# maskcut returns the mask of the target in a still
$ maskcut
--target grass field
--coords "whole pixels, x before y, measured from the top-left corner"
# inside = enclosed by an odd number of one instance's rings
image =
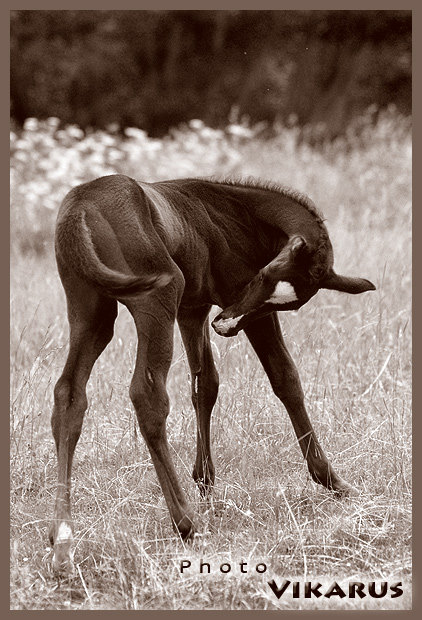
[[[75,126],[57,132],[54,118],[44,123],[29,121],[22,135],[12,134],[11,174],[12,287],[11,306],[11,609],[20,609],[374,609],[407,609],[411,608],[411,139],[406,122],[387,112],[374,128],[367,127],[359,139],[353,133],[343,142],[315,150],[297,143],[295,129],[283,130],[266,142],[250,128],[235,126],[218,133],[195,122],[161,142],[133,129],[128,140],[102,131],[83,138]],[[113,340],[97,362],[88,385],[89,406],[73,469],[73,516],[75,524],[75,576],[59,581],[52,574],[47,532],[53,509],[56,479],[56,460],[50,425],[53,387],[65,361],[68,335],[64,295],[55,268],[52,246],[55,214],[63,195],[76,183],[113,172],[123,172],[145,181],[186,176],[251,175],[283,183],[309,194],[326,216],[338,272],[366,277],[375,283],[378,291],[355,297],[323,290],[297,313],[279,314],[286,341],[299,368],[310,416],[324,448],[340,475],[360,489],[360,497],[340,501],[310,480],[285,410],[275,396],[243,333],[228,340],[211,335],[221,384],[212,424],[212,440],[216,470],[216,487],[212,506],[203,505],[190,475],[195,454],[195,424],[187,360],[176,329],[174,357],[168,381],[171,406],[167,427],[174,460],[185,490],[196,512],[200,533],[191,544],[184,544],[174,533],[147,449],[138,431],[128,392],[136,348],[135,330],[128,312],[121,307]],[[279,586],[284,579],[345,584],[350,581],[403,582],[404,595],[399,598],[292,598],[291,590],[278,600],[266,583],[274,578]],[[200,559],[211,564],[211,574],[199,574]],[[192,567],[180,574],[180,560],[190,560]],[[222,574],[220,564],[231,563],[231,572]],[[255,572],[257,563],[266,563],[266,573]],[[248,573],[241,573],[238,562],[247,562]]]

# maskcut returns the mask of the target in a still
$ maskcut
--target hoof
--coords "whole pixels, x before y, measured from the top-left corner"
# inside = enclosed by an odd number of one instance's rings
[[[69,541],[67,542],[57,543],[54,548],[54,553],[52,563],[53,572],[59,577],[65,577],[72,576],[74,572],[73,553],[71,548],[73,541]]]
[[[230,506],[229,503],[224,500],[214,500],[212,503],[211,507],[213,515],[218,518],[222,518]]]
[[[193,523],[193,521],[189,516],[185,515],[177,524],[174,524],[175,531],[179,534],[183,541],[187,542],[192,540],[196,532],[196,529]]]
[[[54,553],[52,563],[52,567],[55,574],[62,577],[72,575],[74,571],[73,554],[73,537],[72,530],[69,524],[64,521],[60,523],[56,533],[58,534],[54,535],[54,527],[50,531],[49,537],[52,544],[54,540]]]
[[[330,469],[322,472],[318,476],[318,473],[314,471],[310,471],[312,479],[318,484],[320,484],[329,490],[333,492],[339,497],[355,497],[360,495],[359,491],[347,482],[341,478]]]
[[[196,484],[200,494],[202,500],[208,500],[212,494],[213,489],[214,485],[214,476],[208,476],[204,478],[203,476],[199,476],[194,470],[192,477]]]
[[[361,494],[357,489],[345,481],[340,479],[335,485],[333,485],[332,489],[336,495],[336,496],[341,497],[357,497]]]

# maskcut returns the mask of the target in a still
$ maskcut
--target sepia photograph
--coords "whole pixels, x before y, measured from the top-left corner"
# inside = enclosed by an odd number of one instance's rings
[[[10,10],[10,610],[391,610],[412,610],[412,10],[108,10]]]

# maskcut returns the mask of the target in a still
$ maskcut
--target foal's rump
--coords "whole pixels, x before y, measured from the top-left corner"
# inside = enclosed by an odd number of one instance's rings
[[[112,175],[79,186],[70,191],[63,201],[58,214],[55,243],[56,256],[65,289],[67,277],[63,274],[73,274],[93,285],[103,294],[113,298],[122,299],[139,295],[168,284],[172,278],[172,261],[167,250],[152,224],[149,208],[142,191],[135,181],[122,175]]]

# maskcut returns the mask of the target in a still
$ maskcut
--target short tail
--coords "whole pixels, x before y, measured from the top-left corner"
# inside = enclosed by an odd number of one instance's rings
[[[107,244],[108,254],[113,254],[116,258],[119,265],[125,265],[122,269],[109,268],[99,257],[93,241],[93,234],[86,220],[86,212],[79,209],[77,213],[68,214],[58,223],[56,231],[56,252],[57,260],[69,267],[81,277],[91,282],[109,296],[116,298],[132,297],[166,285],[170,282],[173,276],[169,273],[147,273],[140,275],[135,274],[131,271],[124,258],[122,250],[111,227],[104,218],[96,219],[96,228],[100,227],[101,244]]]

